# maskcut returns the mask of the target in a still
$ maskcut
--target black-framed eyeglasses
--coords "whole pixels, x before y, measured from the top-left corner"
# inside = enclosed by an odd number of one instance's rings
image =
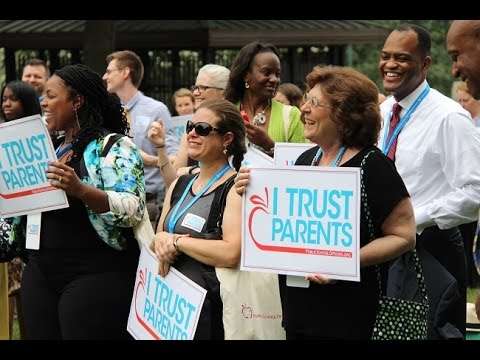
[[[193,121],[189,120],[186,124],[186,130],[187,134],[191,132],[193,130],[195,130],[196,134],[202,136],[208,136],[212,130],[220,133],[225,133],[225,131],[224,130],[219,128],[215,128],[211,125],[205,122],[200,122],[194,123]]]
[[[195,85],[191,87],[192,94],[193,93],[198,90],[199,93],[203,93],[207,90],[213,88],[211,89],[224,90],[226,89],[215,87],[209,86],[197,85],[199,86]]]
[[[309,101],[310,101],[313,108],[315,108],[319,106],[327,108],[333,109],[333,107],[327,105],[321,104],[317,98],[315,97],[311,97],[306,93],[304,93],[303,98],[304,103],[306,103]]]

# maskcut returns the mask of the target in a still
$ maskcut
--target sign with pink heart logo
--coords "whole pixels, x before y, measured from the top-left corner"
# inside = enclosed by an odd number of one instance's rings
[[[179,272],[171,266],[169,273],[164,277],[157,275],[158,261],[156,257],[148,248],[144,246],[140,256],[132,301],[127,325],[127,329],[136,340],[192,340],[196,330],[200,314],[207,291]]]
[[[359,258],[360,238],[360,168],[294,166],[257,167],[251,166],[249,184],[243,198],[241,270],[272,272],[282,274],[304,276],[310,274],[323,274],[332,279],[356,281],[360,281],[360,262]]]

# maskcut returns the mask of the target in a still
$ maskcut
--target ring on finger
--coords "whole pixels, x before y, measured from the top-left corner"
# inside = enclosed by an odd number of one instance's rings
[[[60,175],[58,178],[58,182],[61,183],[62,182],[62,178]]]

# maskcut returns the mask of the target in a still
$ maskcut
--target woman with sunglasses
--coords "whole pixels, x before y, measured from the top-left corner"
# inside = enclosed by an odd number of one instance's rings
[[[375,264],[379,265],[383,285],[390,261],[415,247],[415,222],[412,204],[407,190],[392,161],[375,146],[379,134],[381,123],[377,86],[364,75],[351,68],[330,66],[317,66],[306,76],[306,92],[301,109],[305,124],[305,137],[317,145],[301,154],[294,165],[333,167],[361,167],[363,183],[368,202],[375,238],[371,239],[369,233],[369,225],[363,203],[360,212],[360,282],[344,281],[334,281],[322,274],[310,274],[305,278],[310,281],[308,288],[287,286],[286,276],[280,274],[279,278],[283,315],[283,323],[288,340],[371,339],[379,295],[379,286]],[[249,178],[248,168],[242,167],[236,180],[237,193],[243,194]]]
[[[201,313],[194,339],[224,339],[224,332],[222,318],[222,305],[218,289],[219,284],[215,274],[215,267],[224,267],[233,268],[239,265],[240,252],[241,199],[232,187],[233,180],[246,152],[244,122],[237,108],[227,100],[217,99],[202,102],[195,113],[192,120],[187,123],[186,128],[188,144],[188,156],[200,162],[200,173],[181,176],[173,182],[167,193],[158,228],[151,247],[159,259],[159,275],[166,276],[171,265],[208,291]],[[220,214],[224,214],[220,230],[217,224]],[[222,194],[226,194],[226,203],[222,201]],[[233,167],[229,162],[230,157]]]
[[[226,91],[226,99],[237,105],[245,119],[247,136],[250,143],[260,150],[273,157],[274,142],[285,142],[302,143],[306,142],[303,133],[303,126],[300,120],[301,114],[298,108],[285,105],[274,99],[280,80],[281,66],[279,53],[276,47],[270,44],[263,44],[259,42],[253,42],[244,46],[239,52],[232,65]]]

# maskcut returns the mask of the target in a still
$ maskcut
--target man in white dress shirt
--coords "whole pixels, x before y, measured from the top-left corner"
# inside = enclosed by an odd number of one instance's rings
[[[480,135],[475,130],[468,113],[455,101],[430,88],[425,78],[431,63],[430,50],[431,43],[428,31],[418,26],[406,24],[396,28],[387,38],[381,53],[379,68],[385,90],[394,95],[381,104],[381,110],[385,125],[381,131],[378,145],[386,154],[392,145],[388,135],[390,119],[393,105],[398,102],[401,107],[399,129],[393,133],[398,135],[395,156],[395,164],[409,191],[414,207],[417,230],[417,249],[425,277],[430,306],[428,335],[430,339],[457,338],[465,336],[466,268],[464,247],[457,225],[477,220],[480,201]],[[443,272],[452,282],[439,290],[440,283],[447,283],[447,279],[434,278],[433,265],[442,267],[448,272]],[[456,296],[447,297],[446,287],[450,290],[455,289]],[[397,280],[392,274],[391,281]]]

